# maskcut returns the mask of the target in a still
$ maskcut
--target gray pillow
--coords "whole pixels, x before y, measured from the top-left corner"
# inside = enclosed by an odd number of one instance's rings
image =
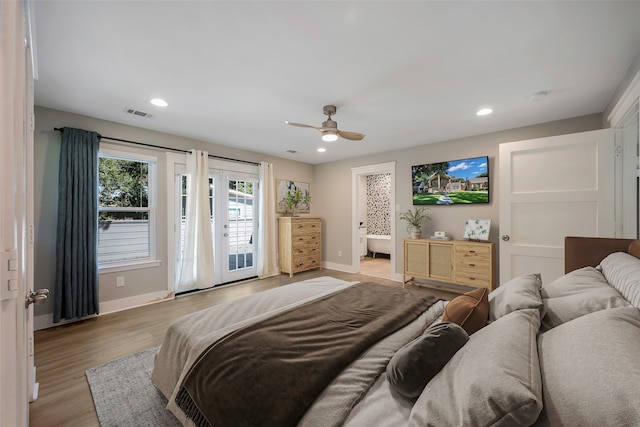
[[[614,288],[628,301],[634,306],[640,308],[640,259],[637,258],[627,253],[621,252],[611,254],[601,261],[600,267],[603,274],[610,285]]]
[[[540,324],[538,309],[524,309],[511,312],[473,334],[465,345],[427,385],[413,407],[408,425],[412,427],[435,426],[483,426],[506,427],[530,425],[537,419],[542,407],[542,388],[536,341],[536,337]]]
[[[611,288],[603,274],[596,268],[588,266],[577,270],[572,271],[547,284],[542,285],[540,292],[543,299],[566,296],[568,295],[586,292],[596,288]]]
[[[461,347],[468,341],[469,337],[466,331],[455,323],[441,322],[431,326],[420,336],[397,351],[391,359],[386,369],[388,380],[392,388],[404,397],[415,398],[420,395],[425,386],[442,368]]]
[[[489,321],[494,321],[503,316],[516,310],[525,309],[539,309],[541,318],[544,314],[544,305],[540,293],[542,282],[540,274],[536,273],[519,276],[501,285],[489,294]]]
[[[571,272],[542,287],[541,292],[546,313],[542,320],[542,331],[546,331],[564,323],[593,312],[605,309],[619,307],[626,307],[631,305],[621,294],[608,284],[604,274],[592,267],[586,267]]]
[[[640,394],[640,365],[638,361],[638,348],[640,341],[640,311],[635,306],[598,311],[568,322],[540,335],[538,339],[538,346],[543,385],[544,408],[536,426],[640,426],[640,407],[637,401]]]

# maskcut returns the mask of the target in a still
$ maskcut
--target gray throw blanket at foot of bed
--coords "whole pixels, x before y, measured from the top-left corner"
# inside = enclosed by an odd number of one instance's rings
[[[410,291],[371,283],[360,283],[233,332],[212,344],[195,362],[186,376],[176,397],[176,403],[196,425],[220,427],[229,426],[295,426],[316,398],[335,377],[364,351],[379,340],[408,324],[435,302],[437,298],[420,296]]]

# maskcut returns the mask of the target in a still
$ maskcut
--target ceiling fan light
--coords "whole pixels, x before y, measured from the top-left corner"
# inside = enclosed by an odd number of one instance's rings
[[[338,134],[332,131],[323,131],[322,138],[323,141],[328,142],[332,142],[337,140],[338,138]]]

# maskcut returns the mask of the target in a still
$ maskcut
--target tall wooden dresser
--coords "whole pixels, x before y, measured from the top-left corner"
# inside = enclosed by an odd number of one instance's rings
[[[295,273],[321,267],[321,219],[308,217],[278,217],[279,225],[279,264],[281,273],[289,273],[290,277]]]

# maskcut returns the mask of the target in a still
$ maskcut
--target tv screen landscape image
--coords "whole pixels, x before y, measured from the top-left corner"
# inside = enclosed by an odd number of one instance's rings
[[[489,181],[488,156],[487,156],[412,166],[413,205],[443,205],[462,204],[489,203],[489,194],[490,190]]]

